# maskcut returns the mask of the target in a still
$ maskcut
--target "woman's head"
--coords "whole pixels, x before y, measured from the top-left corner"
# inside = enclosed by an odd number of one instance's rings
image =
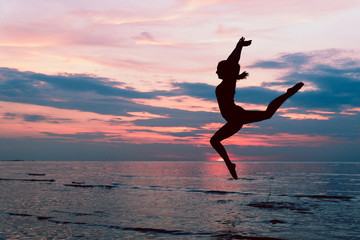
[[[226,60],[222,60],[224,61],[220,61],[217,66],[217,70],[216,72],[219,78],[222,79],[237,79],[238,76],[240,71],[240,65],[236,63],[232,63]]]

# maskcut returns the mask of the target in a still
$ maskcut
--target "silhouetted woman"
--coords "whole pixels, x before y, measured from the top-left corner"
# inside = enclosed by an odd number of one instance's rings
[[[235,48],[228,58],[229,59],[219,62],[217,69],[217,75],[223,81],[216,87],[216,95],[221,114],[227,123],[217,131],[211,139],[210,142],[212,146],[224,160],[233,178],[237,180],[237,176],[235,168],[237,166],[231,162],[227,153],[224,147],[221,143],[221,141],[232,136],[240,130],[244,124],[262,121],[271,118],[277,110],[286,100],[297,92],[304,84],[300,82],[291,88],[288,89],[286,93],[273,100],[268,106],[265,111],[251,111],[245,110],[241,107],[235,104],[234,99],[236,84],[237,80],[244,79],[249,75],[245,71],[239,75],[240,70],[240,66],[238,63],[240,59],[242,48],[251,44],[251,40],[246,40],[243,36],[237,44]]]

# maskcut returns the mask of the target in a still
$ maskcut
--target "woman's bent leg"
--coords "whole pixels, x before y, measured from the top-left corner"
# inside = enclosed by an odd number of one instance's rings
[[[236,124],[226,123],[225,125],[218,130],[210,140],[210,142],[212,146],[223,159],[225,162],[231,174],[234,179],[237,179],[237,175],[235,169],[236,165],[231,162],[227,153],[224,147],[221,143],[221,141],[227,138],[228,138],[236,133],[241,129],[242,125],[241,123]]]

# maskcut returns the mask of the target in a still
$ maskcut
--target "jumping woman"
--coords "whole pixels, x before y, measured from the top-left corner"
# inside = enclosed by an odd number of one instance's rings
[[[230,161],[229,157],[224,147],[220,142],[230,137],[239,131],[245,123],[246,124],[262,121],[271,118],[283,103],[301,89],[304,84],[301,82],[288,89],[286,93],[276,98],[270,103],[265,111],[252,111],[244,110],[242,107],[235,105],[234,98],[237,80],[244,79],[248,76],[248,73],[244,71],[239,76],[240,68],[239,62],[241,54],[242,48],[251,44],[251,40],[246,40],[243,36],[237,44],[235,48],[228,58],[218,63],[216,75],[223,81],[216,87],[216,95],[220,111],[222,116],[227,122],[224,126],[219,129],[213,136],[210,141],[211,145],[224,160],[229,171],[233,178],[237,180],[236,165]]]

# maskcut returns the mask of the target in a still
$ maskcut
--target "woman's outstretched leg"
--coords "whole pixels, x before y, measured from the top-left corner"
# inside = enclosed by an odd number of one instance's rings
[[[225,161],[226,165],[228,168],[230,173],[234,179],[237,179],[237,176],[235,168],[236,168],[236,165],[232,163],[224,147],[221,143],[221,141],[227,138],[228,138],[236,133],[241,129],[242,125],[243,124],[233,124],[227,123],[217,131],[214,135],[210,140],[210,142],[212,146],[223,159]]]
[[[292,96],[301,89],[304,84],[301,82],[288,89],[286,93],[278,97],[271,102],[268,106],[265,112],[265,118],[268,119],[272,117],[278,109],[286,100]]]
[[[298,91],[299,91],[304,84],[301,82],[288,89],[286,93],[278,97],[271,102],[268,106],[266,110],[267,111],[245,111],[242,116],[241,114],[240,117],[242,120],[243,124],[247,124],[251,123],[258,122],[268,119],[270,119],[284,102]]]

